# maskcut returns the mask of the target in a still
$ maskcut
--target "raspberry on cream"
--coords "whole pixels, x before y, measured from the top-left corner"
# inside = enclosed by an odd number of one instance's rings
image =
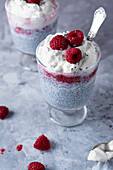
[[[55,36],[50,42],[50,47],[54,50],[64,50],[68,47],[68,43],[66,39],[63,37],[65,36],[59,35]]]
[[[40,5],[40,0],[27,0],[28,3],[34,3]]]
[[[79,37],[77,34],[74,38],[77,43],[81,43],[80,44],[76,44],[76,47],[75,46],[72,36],[73,30],[72,32],[66,31],[68,32],[58,33],[54,34],[56,35],[50,35],[46,37],[46,38],[37,49],[36,54],[38,56],[38,60],[45,66],[50,69],[54,71],[66,73],[72,73],[77,71],[78,70],[85,70],[95,64],[97,60],[97,50],[95,44],[95,43],[88,41],[81,31],[77,30],[75,30],[74,33],[77,32],[79,32]],[[61,35],[69,42],[69,36],[70,38],[70,42],[67,47],[67,49],[65,45],[65,48],[61,50],[55,50],[51,48],[51,43],[56,36],[60,36],[58,35],[62,36]],[[77,48],[80,50],[82,55],[76,63],[71,63],[66,60],[66,52],[68,49],[75,48],[73,47]],[[87,47],[87,52],[86,49],[86,45]],[[77,38],[77,39],[75,38],[76,36]],[[86,54],[86,55],[83,54],[87,53]],[[57,45],[58,47],[58,42]],[[71,45],[69,44],[72,43]],[[83,38],[84,36],[84,40]],[[64,42],[63,43],[64,45]]]
[[[70,45],[75,46],[79,46],[83,43],[84,35],[81,31],[77,30],[75,30],[67,34],[67,38],[70,44]]]
[[[79,62],[82,58],[82,54],[80,49],[78,48],[68,48],[70,49],[66,50],[65,58],[67,61],[68,62],[72,64],[75,64]]]

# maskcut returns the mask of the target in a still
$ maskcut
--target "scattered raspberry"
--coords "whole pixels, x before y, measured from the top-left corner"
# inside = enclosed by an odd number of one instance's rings
[[[23,145],[19,144],[16,149],[17,151],[21,151],[23,147]]]
[[[0,106],[0,119],[3,119],[1,120],[5,119],[5,118],[8,114],[9,111],[7,107],[5,106]]]
[[[68,47],[68,43],[67,39],[65,39],[62,35],[58,35],[54,37],[50,42],[50,47],[54,50],[64,50]]]
[[[45,170],[45,169],[44,165],[39,162],[31,162],[28,167],[28,170]]]
[[[1,153],[2,155],[5,150],[3,147],[0,151],[1,151]]]
[[[43,135],[39,136],[39,138],[35,141],[34,145],[34,149],[35,148],[39,150],[49,150],[51,148],[50,143],[47,137]]]
[[[75,48],[70,48],[67,50],[66,51],[65,57],[67,61],[68,62],[72,64],[75,64],[79,62],[82,58],[82,54],[80,50],[81,49]]]
[[[11,152],[11,150],[8,150],[8,152]]]
[[[28,3],[34,3],[40,5],[40,0],[27,0]]]
[[[70,45],[75,46],[79,46],[83,43],[84,35],[81,31],[77,30],[75,30],[67,34],[67,38],[70,44]]]

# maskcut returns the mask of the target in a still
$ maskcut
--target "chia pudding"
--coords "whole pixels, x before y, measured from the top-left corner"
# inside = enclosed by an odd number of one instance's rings
[[[39,46],[37,47],[36,54],[39,71],[40,77],[40,82],[42,90],[43,95],[47,103],[51,106],[57,109],[65,111],[72,110],[78,110],[85,106],[91,94],[94,84],[96,74],[100,57],[100,51],[98,45],[94,42],[92,42],[88,41],[82,32],[78,30],[73,30],[75,31],[59,33],[52,35],[47,36],[45,40],[41,42]]]
[[[56,32],[58,17],[58,10],[59,6],[58,5],[57,0],[7,0],[5,5],[8,19],[14,43],[17,49],[24,53],[35,55],[37,46],[42,40],[46,38],[46,36],[50,34],[54,34]]]

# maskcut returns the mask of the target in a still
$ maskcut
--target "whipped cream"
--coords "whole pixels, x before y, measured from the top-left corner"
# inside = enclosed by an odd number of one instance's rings
[[[33,3],[27,3],[26,0],[9,0],[8,3],[8,9],[10,12],[18,17],[29,18],[35,18],[44,16],[48,14],[49,13],[54,11],[55,5],[51,0],[42,0],[40,1],[40,5]]]
[[[96,146],[98,147],[96,147],[92,150],[90,152],[88,158],[88,160],[97,161],[102,162],[106,162],[112,158],[113,158],[113,139],[112,141],[106,144],[100,144]]]
[[[61,35],[65,36],[68,32],[69,31],[61,33],[56,33],[55,35],[51,35],[47,36],[43,43],[37,48],[36,52],[36,56],[38,56],[38,60],[45,66],[50,69],[54,71],[68,73],[72,73],[77,71],[78,70],[84,70],[90,67],[96,63],[97,59],[97,50],[94,43],[86,40],[86,38],[84,38],[82,46],[76,47],[80,49],[82,53],[82,58],[84,55],[84,53],[86,53],[85,57],[79,62],[75,64],[70,64],[70,63],[66,61],[65,57],[65,53],[67,49],[65,50],[55,50],[51,49],[50,44],[51,39],[57,35]],[[68,44],[68,48],[72,48],[69,46]],[[86,45],[87,47],[87,52],[86,49]]]

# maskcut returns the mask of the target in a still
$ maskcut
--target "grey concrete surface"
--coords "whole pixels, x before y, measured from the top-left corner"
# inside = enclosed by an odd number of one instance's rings
[[[113,160],[106,163],[100,164],[89,161],[86,160],[89,152],[97,143],[109,141],[113,139],[113,51],[113,1],[85,0],[81,0],[77,1],[73,0],[60,0],[60,15],[58,25],[58,31],[81,29],[87,34],[91,24],[93,13],[98,7],[102,6],[106,9],[108,16],[105,22],[101,28],[95,40],[100,46],[102,53],[102,58],[99,67],[93,93],[87,105],[88,109],[88,116],[82,125],[72,128],[65,128],[55,125],[49,118],[47,111],[47,105],[44,100],[40,88],[38,73],[24,70],[20,63],[22,59],[26,56],[16,50],[12,41],[4,6],[5,1],[1,0],[0,3],[0,105],[5,105],[9,108],[11,113],[9,115],[5,120],[0,120],[0,149],[5,148],[6,150],[2,156],[0,153],[0,170],[26,170],[29,163],[33,161],[39,161],[43,163],[47,170],[113,170]],[[52,147],[51,150],[43,152],[37,150],[33,148],[33,144],[40,134],[45,134],[50,139]],[[22,152],[17,152],[15,148],[20,142],[24,146]],[[8,152],[9,148],[12,152]]]

